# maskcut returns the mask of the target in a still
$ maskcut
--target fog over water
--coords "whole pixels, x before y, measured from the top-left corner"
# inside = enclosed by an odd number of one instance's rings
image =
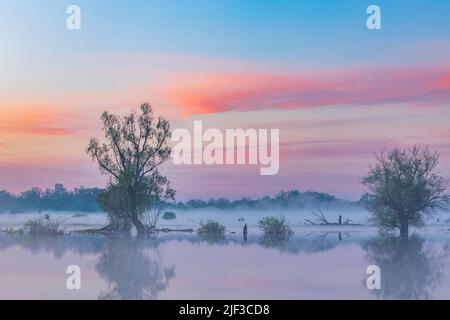
[[[50,237],[0,233],[0,298],[49,299],[350,299],[413,299],[450,298],[450,224],[435,224],[415,230],[407,243],[401,242],[397,238],[380,236],[373,226],[309,226],[304,224],[302,212],[283,212],[296,233],[286,242],[274,242],[261,236],[256,224],[259,218],[271,214],[267,212],[199,212],[177,212],[177,219],[169,223],[162,221],[160,226],[196,228],[201,220],[216,219],[228,227],[226,235],[217,239],[203,238],[195,233],[163,233],[142,241],[132,237],[113,238],[99,235],[82,235],[73,231],[102,225],[107,221],[102,213],[78,217],[69,212],[51,217],[65,219],[64,226],[69,234],[64,236]],[[79,265],[82,272],[82,289],[71,291],[66,288],[66,268],[70,265]],[[374,263],[382,269],[381,290],[368,290],[366,286],[366,268]],[[0,225],[17,227],[35,214],[0,215]],[[248,239],[244,239],[242,232],[242,223],[249,223]],[[355,222],[363,222],[364,218],[356,220],[358,214],[363,218],[364,212],[355,213]],[[244,216],[246,221],[237,221]],[[330,220],[335,220],[331,213]]]
[[[293,228],[305,225],[305,219],[315,220],[312,211],[317,208],[309,208],[311,209],[291,210],[267,210],[263,211],[253,210],[230,210],[208,209],[186,210],[168,210],[176,213],[176,219],[172,221],[159,220],[158,226],[164,228],[197,228],[200,222],[205,222],[208,220],[215,220],[226,226],[229,231],[242,231],[243,224],[247,224],[251,228],[257,229],[257,223],[262,217],[281,215],[285,216]],[[50,215],[52,219],[57,219],[61,221],[66,230],[76,230],[99,227],[103,226],[107,224],[107,216],[103,213],[94,213],[64,212],[49,212],[34,213],[10,214],[11,213],[0,214],[0,227],[5,227],[20,228],[27,220],[42,217],[46,214]],[[361,224],[368,224],[369,213],[361,209],[352,207],[348,209],[344,208],[324,210],[327,218],[333,222],[337,222],[339,215],[342,215],[344,221],[350,219],[352,223]]]

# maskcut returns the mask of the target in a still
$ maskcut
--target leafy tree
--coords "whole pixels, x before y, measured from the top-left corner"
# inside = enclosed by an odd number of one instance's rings
[[[438,209],[445,209],[448,200],[447,187],[447,181],[435,171],[439,162],[439,153],[433,153],[426,147],[415,147],[405,150],[395,149],[388,152],[383,152],[376,156],[377,163],[371,167],[369,173],[362,181],[367,190],[366,203],[373,214],[372,218],[373,222],[387,229],[399,228],[402,237],[407,238],[409,226],[418,226],[423,225],[426,217],[431,215]]]
[[[61,184],[56,184],[54,189],[46,189],[44,192],[41,188],[34,187],[31,189],[23,192],[18,196],[8,193],[4,191],[0,191],[0,213],[9,210],[15,212],[42,211],[46,210],[53,211],[72,211],[95,212],[100,210],[97,200],[98,195],[102,190],[98,188],[90,188],[80,187],[73,190],[68,190]]]
[[[44,195],[43,191],[39,188],[35,187],[30,190],[28,190],[24,192],[22,192],[20,201],[24,207],[31,208],[36,208],[39,210],[41,210],[42,203],[42,199]]]
[[[111,184],[115,185],[125,199],[123,203],[125,207],[125,214],[129,217],[139,234],[145,233],[145,227],[140,219],[144,211],[149,208],[154,192],[161,189],[171,190],[169,181],[160,175],[158,167],[170,158],[171,152],[168,142],[171,136],[169,122],[161,118],[155,119],[151,107],[147,102],[141,105],[139,114],[134,110],[128,115],[121,117],[105,111],[101,117],[106,142],[101,143],[96,138],[92,138],[86,151],[99,166],[100,170],[103,174],[109,175]]]

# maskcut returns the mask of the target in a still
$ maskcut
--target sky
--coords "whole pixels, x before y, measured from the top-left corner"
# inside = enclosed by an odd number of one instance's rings
[[[247,128],[280,129],[280,170],[276,176],[259,176],[259,166],[240,165],[228,166],[176,166],[169,162],[162,169],[177,191],[177,199],[274,195],[277,191],[295,189],[327,192],[348,199],[358,199],[364,191],[360,182],[373,161],[375,152],[396,147],[406,148],[416,144],[427,145],[441,153],[440,172],[450,178],[450,2],[417,0],[356,0],[340,1],[242,0],[68,1],[0,0],[0,188],[16,193],[35,186],[45,188],[61,182],[69,188],[77,186],[103,187],[107,180],[84,152],[90,137],[101,137],[100,114],[105,110],[123,115],[148,100],[157,114],[169,120],[172,128],[192,128],[194,120],[202,120],[205,127],[222,129]],[[382,30],[368,30],[366,8],[373,3],[381,8]],[[81,30],[68,30],[66,7],[73,4],[81,8]]]

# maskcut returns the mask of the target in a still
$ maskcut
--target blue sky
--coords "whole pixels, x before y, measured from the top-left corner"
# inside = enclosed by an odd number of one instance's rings
[[[230,127],[268,127],[281,129],[281,173],[275,177],[258,177],[252,168],[184,167],[168,167],[167,171],[181,198],[199,196],[257,196],[276,193],[280,189],[313,189],[356,200],[362,193],[360,180],[377,150],[397,146],[405,147],[415,144],[428,144],[442,153],[446,160],[450,160],[450,127],[445,119],[450,119],[450,0],[398,0],[369,1],[361,0],[184,0],[110,1],[90,0],[70,1],[0,0],[0,188],[17,192],[33,186],[50,186],[59,181],[69,186],[103,186],[106,180],[83,152],[90,137],[99,134],[99,114],[106,109],[122,114],[142,102],[150,100],[157,111],[169,119],[174,127],[190,127],[194,119],[206,121],[205,126]],[[382,13],[382,30],[370,31],[366,28],[366,10],[369,4],[379,5]],[[82,26],[78,32],[66,29],[66,7],[71,4],[80,5]],[[442,170],[450,177],[450,161],[442,161]]]
[[[423,41],[439,40],[450,37],[450,3],[444,0],[431,2],[420,0],[371,1],[357,0],[296,1],[288,0],[177,0],[163,1],[159,0],[145,1],[30,1],[19,0],[15,1],[1,1],[0,9],[2,13],[1,34],[4,41],[18,49],[22,48],[44,53],[72,53],[78,51],[174,52],[192,55],[211,56],[267,61],[282,59],[292,62],[305,61],[316,64],[322,59],[340,64],[365,63],[380,59],[387,59],[386,54],[400,45],[411,46],[418,45]],[[70,4],[78,4],[82,10],[82,30],[77,33],[69,33],[63,27],[65,23],[65,8]],[[383,30],[371,33],[365,27],[367,6],[374,3],[381,7]]]

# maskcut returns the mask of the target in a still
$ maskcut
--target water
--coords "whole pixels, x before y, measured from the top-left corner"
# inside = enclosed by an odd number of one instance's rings
[[[0,234],[0,299],[450,299],[450,232],[448,226],[440,225],[416,230],[408,242],[382,237],[371,227],[329,227],[295,226],[295,235],[288,242],[277,242],[262,238],[254,227],[250,228],[248,240],[244,240],[241,233],[228,234],[222,239],[203,239],[195,234],[161,234],[153,239],[139,240],[132,237],[128,238],[112,239],[104,236],[88,236],[75,233],[59,237],[40,237]],[[82,272],[82,289],[71,291],[66,288],[66,268],[70,265],[79,265]],[[366,288],[367,267],[374,264],[381,266],[381,290],[370,290]],[[79,218],[82,224],[97,223],[99,218],[95,216]]]

